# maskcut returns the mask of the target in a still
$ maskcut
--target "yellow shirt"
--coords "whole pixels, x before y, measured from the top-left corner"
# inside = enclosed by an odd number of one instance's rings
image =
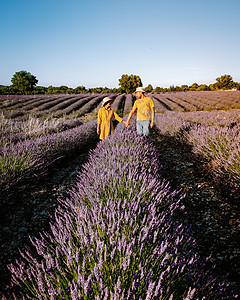
[[[98,118],[97,123],[100,124],[100,139],[102,140],[106,138],[107,136],[112,134],[113,132],[113,124],[112,120],[114,116],[116,120],[120,122],[122,122],[122,118],[120,118],[116,112],[111,108],[107,109],[104,107],[103,107],[99,109],[98,114]]]
[[[134,112],[137,108],[137,121],[143,121],[145,120],[150,121],[151,119],[151,110],[154,106],[154,104],[151,98],[147,97],[145,97],[142,99],[140,98],[136,100],[133,106],[133,108]]]

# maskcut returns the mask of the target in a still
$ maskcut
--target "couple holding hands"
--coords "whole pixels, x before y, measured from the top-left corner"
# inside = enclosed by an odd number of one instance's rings
[[[137,109],[137,116],[136,120],[137,134],[145,137],[149,137],[150,133],[150,127],[152,128],[154,124],[154,105],[152,99],[144,95],[144,90],[142,87],[138,87],[135,92],[138,99],[136,100],[130,113],[129,114],[127,121],[125,121],[121,118],[118,115],[111,107],[113,100],[108,97],[103,98],[102,108],[100,108],[98,112],[97,129],[97,133],[100,139],[102,140],[113,133],[113,125],[112,121],[114,116],[117,121],[122,122],[128,127],[131,118]]]

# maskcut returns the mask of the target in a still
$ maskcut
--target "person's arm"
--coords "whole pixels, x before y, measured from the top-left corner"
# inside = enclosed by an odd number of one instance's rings
[[[122,122],[123,120],[114,110],[113,114],[114,112],[114,116],[115,118],[118,122]]]
[[[154,122],[155,114],[154,107],[151,107],[151,122],[150,127],[152,128],[154,126]]]
[[[100,131],[101,119],[101,114],[99,110],[98,112],[97,126],[97,134],[100,135]]]
[[[126,125],[128,128],[130,120],[132,117],[136,109],[136,108],[135,104],[129,114],[128,118],[126,122]]]
[[[119,122],[123,122],[126,126],[126,122],[114,111],[114,115],[115,119]]]
[[[97,134],[100,135],[100,124],[98,122],[97,127]]]

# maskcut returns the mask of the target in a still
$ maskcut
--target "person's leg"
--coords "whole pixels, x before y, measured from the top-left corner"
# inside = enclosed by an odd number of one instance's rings
[[[150,121],[142,121],[142,128],[143,126],[142,132],[143,136],[148,138],[150,135]]]
[[[142,121],[136,121],[137,134],[142,136],[143,134],[143,128]]]

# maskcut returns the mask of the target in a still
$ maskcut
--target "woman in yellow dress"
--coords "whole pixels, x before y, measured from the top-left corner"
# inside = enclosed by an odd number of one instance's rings
[[[119,122],[124,122],[125,126],[126,124],[126,122],[120,117],[118,115],[111,107],[111,105],[113,101],[111,98],[107,97],[106,96],[103,100],[102,105],[98,112],[97,129],[97,135],[98,133],[100,139],[102,140],[106,138],[107,136],[112,134],[113,132],[113,121],[112,123],[113,117]]]

